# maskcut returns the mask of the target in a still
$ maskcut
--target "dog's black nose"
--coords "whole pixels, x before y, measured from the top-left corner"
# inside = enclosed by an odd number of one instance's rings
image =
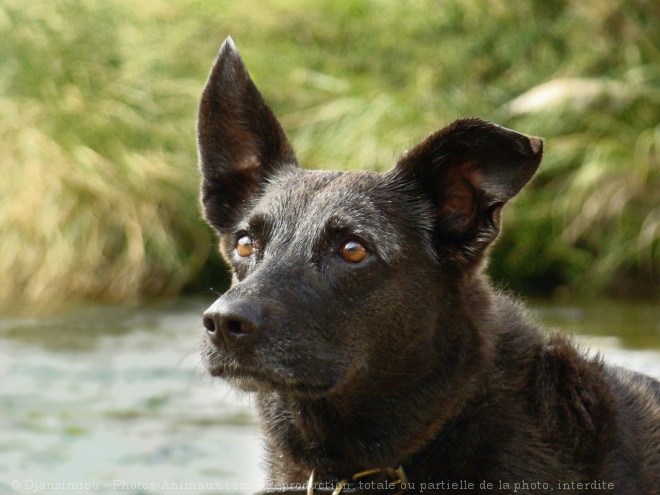
[[[216,344],[229,347],[237,338],[246,336],[257,331],[262,323],[263,316],[259,305],[252,301],[241,299],[230,299],[220,298],[203,314],[203,323],[209,335]]]

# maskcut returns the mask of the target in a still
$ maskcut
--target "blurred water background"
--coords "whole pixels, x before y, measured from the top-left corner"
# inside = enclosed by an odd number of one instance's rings
[[[281,120],[306,167],[381,170],[390,168],[400,153],[432,131],[459,117],[478,116],[546,139],[544,163],[532,184],[504,211],[504,230],[488,270],[498,286],[528,296],[538,317],[602,351],[610,361],[660,377],[660,3],[654,0],[533,0],[522,5],[500,0],[279,0],[232,2],[209,0],[107,0],[0,0],[0,493],[67,493],[38,487],[38,483],[74,482],[99,484],[75,493],[120,491],[134,494],[255,492],[263,478],[256,420],[248,397],[241,397],[203,375],[196,352],[201,312],[229,280],[217,254],[215,237],[199,216],[195,134],[197,101],[222,39],[232,34],[252,75]]]
[[[261,454],[256,422],[247,397],[239,397],[220,382],[213,382],[204,375],[195,351],[200,334],[200,315],[206,305],[200,300],[182,300],[129,308],[95,307],[82,308],[66,316],[46,319],[0,319],[0,433],[0,493],[119,493],[136,494],[179,493],[253,493],[264,478],[260,465]],[[41,483],[80,483],[81,489],[39,488]],[[10,482],[18,482],[16,491]]]

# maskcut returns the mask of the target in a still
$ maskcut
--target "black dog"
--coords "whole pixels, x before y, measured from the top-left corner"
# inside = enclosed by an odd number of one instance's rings
[[[530,323],[520,305],[492,289],[482,270],[488,247],[499,234],[501,209],[533,176],[542,158],[542,141],[477,119],[460,120],[435,133],[404,155],[389,173],[313,171],[302,170],[284,132],[250,78],[232,40],[224,42],[203,93],[199,115],[198,140],[202,174],[202,201],[206,219],[219,232],[222,252],[234,271],[234,286],[208,309],[203,319],[207,332],[202,349],[208,370],[244,390],[255,391],[268,447],[271,489],[280,493],[380,492],[443,493],[568,493],[660,494],[660,384],[648,377],[605,365],[599,358],[587,358],[560,335],[546,336]]]

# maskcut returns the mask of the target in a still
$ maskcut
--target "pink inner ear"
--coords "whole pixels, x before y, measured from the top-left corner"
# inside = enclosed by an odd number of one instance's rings
[[[445,178],[446,187],[444,194],[440,200],[437,214],[441,218],[450,220],[452,224],[449,228],[455,229],[461,232],[465,232],[474,221],[476,214],[475,180],[478,180],[478,169],[474,167],[475,161],[471,161],[449,169]]]

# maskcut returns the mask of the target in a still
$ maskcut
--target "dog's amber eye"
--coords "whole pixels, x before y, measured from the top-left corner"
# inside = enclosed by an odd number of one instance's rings
[[[248,235],[244,235],[237,240],[236,250],[239,256],[244,257],[248,257],[252,255],[254,247],[253,248],[253,243],[252,239]]]
[[[364,261],[369,258],[370,254],[368,250],[359,242],[352,240],[350,240],[343,244],[340,250],[340,255],[343,260],[352,263],[360,263]]]

